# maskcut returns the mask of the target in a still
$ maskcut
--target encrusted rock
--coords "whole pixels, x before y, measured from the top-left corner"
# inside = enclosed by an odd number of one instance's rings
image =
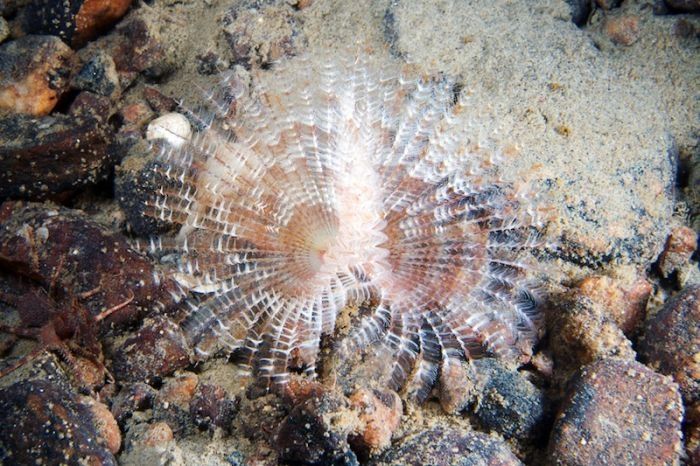
[[[674,272],[680,269],[688,263],[693,253],[697,247],[697,233],[689,227],[682,226],[672,230],[667,240],[664,250],[659,259],[659,269],[663,277],[668,277]]]
[[[399,426],[402,414],[402,402],[397,393],[389,390],[381,390],[361,388],[349,396],[351,407],[359,413],[359,427],[356,434],[351,435],[350,442],[354,450],[366,458],[379,453],[391,445],[391,439],[394,432]]]
[[[442,427],[436,427],[407,437],[370,464],[378,466],[430,465],[435,466],[470,465],[506,466],[517,466],[522,464],[505,443],[497,438],[478,432],[460,430]]]
[[[700,402],[700,286],[696,285],[685,289],[666,303],[662,309],[648,319],[646,323],[643,336],[640,340],[639,348],[640,354],[651,367],[666,375],[671,375],[679,385],[687,403]]]
[[[476,375],[477,397],[475,416],[487,429],[499,432],[506,438],[525,439],[532,439],[541,436],[548,409],[546,399],[543,392],[522,376],[519,372],[506,368],[498,360],[491,358],[485,358],[474,362],[474,371]]]
[[[158,380],[188,365],[190,358],[190,351],[181,328],[165,317],[157,317],[152,319],[147,319],[137,334],[129,338],[117,348],[113,356],[113,373],[117,380],[135,382],[144,381],[150,383]]]
[[[85,62],[75,76],[71,79],[71,86],[77,89],[88,91],[101,95],[109,97],[115,97],[120,91],[119,77],[117,73],[115,64],[112,58],[108,54],[103,51],[98,51]]]
[[[604,359],[584,368],[578,376],[562,405],[551,434],[549,449],[550,465],[590,465],[594,464],[643,465],[679,464],[681,449],[681,423],[683,408],[677,386],[670,378],[656,373],[640,363],[615,359]]]
[[[40,116],[49,114],[67,88],[74,52],[58,38],[50,36],[27,36],[9,42],[0,46],[0,112],[5,111],[36,116]],[[4,144],[14,140],[3,134]]]
[[[166,422],[176,434],[184,434],[189,433],[192,429],[192,421],[189,406],[199,382],[197,375],[191,372],[181,372],[174,377],[168,378],[158,392],[154,402],[153,413],[154,419]]]
[[[331,392],[327,392],[319,397],[312,397],[295,407],[283,421],[278,430],[275,445],[281,459],[285,461],[328,464],[346,455],[349,450],[347,439],[349,433],[356,429],[358,422],[357,415],[349,409],[348,401],[344,398]]]
[[[182,450],[178,447],[171,429],[165,422],[156,422],[152,424],[138,424],[134,426],[128,431],[126,439],[124,453],[120,457],[120,464],[137,466],[146,464],[151,465],[161,464],[162,465],[185,465]]]
[[[1,43],[9,36],[10,32],[9,26],[7,22],[4,18],[0,16],[0,43]]]

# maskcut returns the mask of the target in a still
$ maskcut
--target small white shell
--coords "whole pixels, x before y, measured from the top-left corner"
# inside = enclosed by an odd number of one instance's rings
[[[192,132],[191,127],[187,119],[184,115],[173,112],[162,115],[149,123],[146,133],[146,140],[164,139],[171,147],[178,148],[191,139]]]

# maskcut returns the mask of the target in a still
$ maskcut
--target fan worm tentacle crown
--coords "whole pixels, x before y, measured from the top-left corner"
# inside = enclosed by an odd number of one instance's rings
[[[230,76],[220,97],[214,97],[219,114],[186,145],[166,148],[156,170],[163,182],[147,213],[181,226],[177,237],[152,241],[152,249],[175,260],[174,277],[187,294],[191,313],[183,324],[202,355],[209,353],[212,341],[237,352],[255,374],[273,384],[287,382],[291,366],[314,374],[322,334],[333,334],[339,314],[347,305],[372,300],[372,312],[358,319],[335,350],[346,353],[370,349],[387,357],[386,382],[397,390],[411,378],[426,394],[443,366],[485,353],[513,357],[533,345],[539,325],[532,290],[525,278],[527,266],[521,259],[524,250],[537,246],[538,210],[528,189],[501,182],[496,173],[500,155],[477,124],[461,117],[469,97],[445,79],[410,79],[396,68],[368,55],[301,57],[257,77],[251,90]]]

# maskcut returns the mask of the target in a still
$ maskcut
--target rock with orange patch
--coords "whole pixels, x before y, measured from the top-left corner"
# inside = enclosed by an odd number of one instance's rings
[[[350,440],[351,445],[365,457],[379,453],[391,445],[391,437],[400,424],[402,413],[402,403],[397,393],[388,389],[383,391],[373,389],[361,388],[349,396],[351,407],[359,412],[359,428],[356,435],[351,435]]]
[[[55,106],[60,97],[67,88],[74,52],[57,37],[49,36],[26,36],[0,46],[0,111],[40,116],[49,114]]]
[[[619,45],[623,45],[627,46],[631,45],[639,39],[639,17],[632,15],[628,16],[612,16],[607,18],[605,22],[604,29],[605,34],[615,43]]]
[[[116,454],[119,450],[121,446],[121,433],[117,422],[107,406],[88,396],[79,396],[79,402],[88,408],[91,414],[93,422],[98,432],[99,438],[101,442],[112,454]]]
[[[664,250],[659,259],[659,269],[664,277],[668,277],[675,271],[680,269],[690,260],[691,256],[697,247],[697,233],[692,229],[686,226],[682,226],[672,230],[667,240]]]
[[[98,33],[111,25],[124,15],[131,4],[133,0],[84,0],[75,18],[75,29],[73,34],[72,43],[75,45],[81,45],[98,35]]]

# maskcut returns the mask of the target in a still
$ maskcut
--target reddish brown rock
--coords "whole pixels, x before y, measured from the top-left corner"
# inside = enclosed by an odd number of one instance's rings
[[[190,350],[180,327],[165,317],[160,316],[155,318],[146,320],[137,334],[129,338],[117,348],[113,356],[112,368],[115,378],[120,381],[152,383],[188,365],[190,360]]]
[[[561,302],[547,312],[547,323],[552,355],[561,375],[575,371],[584,365],[605,357],[613,356],[632,360],[635,356],[631,343],[610,317],[602,305],[575,291],[561,298]]]
[[[499,466],[516,466],[523,465],[503,441],[483,433],[443,427],[436,427],[403,438],[400,442],[370,464],[380,466],[430,465],[435,466],[470,465]]]
[[[169,282],[164,284],[154,277],[153,265],[146,259],[132,250],[123,236],[109,232],[80,212],[62,208],[56,208],[45,205],[19,202],[6,202],[0,206],[0,263],[11,268],[17,274],[30,278],[45,289],[58,289],[87,309],[103,328],[134,322],[156,306],[159,301],[170,301]]]
[[[202,384],[197,387],[197,390],[190,404],[190,413],[195,423],[202,428],[213,428],[218,427],[228,431],[231,427],[231,424],[236,413],[238,405],[238,401],[230,398],[226,392],[221,386],[209,384]]]
[[[687,407],[685,419],[686,429],[685,435],[686,443],[686,451],[689,465],[696,465],[700,464],[700,403],[694,403]]]
[[[681,423],[683,408],[677,386],[670,378],[656,373],[645,366],[634,361],[624,361],[616,359],[604,359],[584,368],[575,381],[561,407],[551,434],[549,449],[550,465],[583,465],[604,464],[627,465],[670,465],[679,464],[681,449]]]
[[[81,5],[75,17],[75,29],[73,34],[72,43],[79,46],[85,43],[113,24],[125,14],[133,0],[83,0]]]
[[[604,308],[606,313],[626,335],[632,334],[645,315],[646,305],[652,290],[651,284],[643,278],[637,278],[626,283],[620,280],[605,276],[594,276],[584,279],[578,286],[579,292]]]
[[[693,286],[685,289],[666,303],[662,309],[647,320],[639,346],[640,355],[653,368],[664,374],[672,376],[679,385],[687,403],[700,402],[700,286]]]
[[[355,452],[365,458],[379,453],[391,445],[392,435],[399,426],[403,412],[402,402],[397,393],[389,390],[380,391],[361,388],[349,396],[351,408],[359,413],[359,427],[355,434],[351,435],[350,442]]]
[[[166,422],[157,422],[150,425],[145,432],[142,439],[143,445],[150,447],[157,447],[167,443],[173,440],[174,436],[172,431]]]
[[[179,106],[176,100],[170,97],[166,96],[155,87],[150,86],[146,86],[143,91],[143,96],[154,111],[159,114],[162,114],[174,111]]]
[[[627,16],[610,16],[606,18],[604,26],[604,33],[615,43],[621,45],[627,46],[631,45],[639,39],[639,17],[632,15]]]
[[[683,226],[673,229],[667,240],[664,250],[659,259],[659,266],[662,276],[667,277],[680,268],[689,261],[692,254],[697,248],[697,235],[695,231],[688,227]]]
[[[73,51],[58,38],[50,36],[26,36],[0,46],[0,111],[40,116],[49,114],[67,88],[73,59]],[[3,141],[12,141],[4,138]]]

